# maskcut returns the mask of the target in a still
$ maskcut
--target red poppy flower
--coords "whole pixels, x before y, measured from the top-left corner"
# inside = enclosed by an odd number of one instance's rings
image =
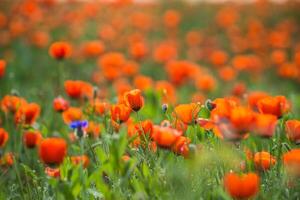
[[[42,136],[40,132],[38,131],[28,131],[23,134],[23,141],[26,147],[29,148],[34,148],[38,145],[39,145],[42,139]]]
[[[19,108],[25,106],[27,104],[26,100],[22,98],[17,96],[7,95],[5,96],[4,96],[1,102],[1,108],[5,113],[10,112],[15,113],[18,109]]]
[[[31,125],[32,124],[34,123],[39,116],[40,114],[40,107],[38,104],[34,103],[28,103],[30,104],[26,104],[19,108],[15,114],[15,123],[18,124],[22,123]]]
[[[65,140],[61,138],[49,138],[42,140],[42,141],[39,147],[39,156],[42,161],[46,164],[52,165],[53,164],[58,164],[62,163],[64,159],[67,154],[67,144]]]
[[[71,56],[72,52],[72,47],[69,43],[65,42],[56,42],[52,44],[51,45],[49,49],[49,55],[58,60],[62,60]]]
[[[91,84],[84,81],[77,80],[73,81],[74,80],[66,80],[64,84],[65,90],[68,96],[69,96],[72,98],[81,98],[85,97],[92,98],[93,94],[93,87]]]
[[[69,102],[63,98],[62,97],[59,97],[55,98],[53,102],[53,106],[54,110],[58,112],[62,112],[68,109],[69,107]]]
[[[0,148],[3,148],[7,142],[9,138],[9,136],[7,132],[4,130],[6,129],[0,128]]]

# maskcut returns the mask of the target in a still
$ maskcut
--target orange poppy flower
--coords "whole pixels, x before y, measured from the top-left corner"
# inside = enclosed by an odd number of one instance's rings
[[[155,125],[153,128],[153,133],[152,138],[159,146],[167,148],[171,148],[172,146],[176,141],[182,134],[183,133],[175,129],[169,127],[165,127],[157,126]]]
[[[24,105],[17,110],[14,117],[15,121],[16,124],[25,123],[23,124],[28,124],[30,125],[34,123],[39,116],[40,114],[40,110],[41,110],[39,105],[35,103],[29,103]]]
[[[215,125],[214,122],[209,119],[199,118],[197,118],[196,121],[197,124],[201,127],[207,130],[209,130],[213,129]]]
[[[285,129],[287,136],[290,140],[295,142],[298,143],[300,142],[300,121],[298,120],[287,120],[285,124]]]
[[[88,135],[89,135],[93,138],[98,138],[101,132],[100,124],[95,123],[97,122],[89,121],[88,126],[86,131]]]
[[[41,141],[39,148],[39,156],[42,161],[46,164],[50,165],[57,164],[61,164],[67,154],[67,144],[65,140],[61,138],[48,138]]]
[[[281,65],[278,68],[277,72],[279,76],[285,78],[289,79],[293,79],[297,78],[299,74],[299,70],[297,66],[293,63],[285,63]]]
[[[213,76],[212,76],[208,74],[204,75],[203,75],[196,79],[196,80],[195,84],[198,89],[201,90],[208,92],[209,92],[215,89],[216,87],[216,81]]]
[[[176,58],[177,56],[177,49],[175,44],[173,43],[168,42],[164,42],[156,46],[156,48],[154,50],[154,54],[153,56],[155,61],[159,62],[160,63],[165,63],[171,60]]]
[[[23,142],[27,148],[34,148],[39,145],[42,139],[42,136],[40,132],[38,131],[28,131],[23,134]]]
[[[253,124],[252,129],[254,133],[262,137],[272,137],[275,132],[276,127],[277,123],[277,117],[273,115],[267,114],[255,114],[254,117],[255,118]]]
[[[6,68],[6,62],[4,60],[0,59],[0,78],[2,78],[4,76]]]
[[[123,74],[129,77],[132,77],[137,74],[139,70],[139,66],[136,62],[132,61],[127,61],[123,67],[122,70]]]
[[[132,88],[128,81],[125,79],[121,78],[116,80],[115,81],[113,85],[118,96],[122,96],[123,95],[127,92],[131,90],[132,90]]]
[[[178,137],[174,144],[172,148],[173,152],[174,152],[185,157],[188,157],[189,153],[189,149],[190,139],[186,137],[182,136],[181,136],[179,137]]]
[[[195,122],[195,121],[197,117],[200,110],[200,105],[195,103],[190,103],[192,104],[181,104],[175,107],[174,109],[174,113],[175,117],[176,117],[182,121],[186,124],[196,123]]]
[[[289,111],[291,106],[287,99],[283,96],[277,96],[275,97],[268,97],[261,99],[257,102],[257,106],[260,113],[267,114],[272,114],[278,117],[282,117],[281,116]]]
[[[299,177],[300,177],[300,149],[293,149],[283,154],[283,162],[286,169],[289,174],[292,175]]]
[[[261,151],[263,152],[259,152],[255,153],[254,158],[254,162],[256,169],[263,170],[267,170],[271,168],[271,167],[275,165],[276,161],[276,160],[269,152]]]
[[[1,128],[0,129],[0,148],[3,148],[7,142],[9,138],[9,136],[5,129]]]
[[[178,61],[171,61],[167,63],[166,67],[166,71],[170,80],[174,85],[179,86],[185,83],[198,74],[201,69],[197,64],[184,60],[180,60]]]
[[[45,174],[46,174],[51,177],[55,178],[59,178],[61,174],[60,173],[60,168],[54,168],[46,167],[45,170]]]
[[[87,57],[95,57],[100,55],[104,52],[105,48],[103,43],[100,41],[88,41],[90,42],[85,42],[83,45],[82,50],[83,48],[83,54]]]
[[[195,31],[191,31],[187,33],[186,38],[186,43],[191,47],[195,47],[199,45],[200,45],[203,40],[203,37],[200,32]]]
[[[211,118],[214,122],[215,121],[219,120],[219,118],[227,118],[231,115],[230,114],[232,108],[237,106],[238,104],[239,103],[231,99],[223,98],[216,98],[212,103],[216,106],[212,109],[211,114]]]
[[[69,96],[72,98],[84,98],[82,97],[92,98],[93,96],[93,86],[90,84],[84,81],[76,80],[75,81],[71,80],[66,80],[64,84],[65,90],[68,96]]]
[[[219,76],[222,80],[226,81],[230,81],[234,80],[237,74],[237,72],[231,67],[221,67],[223,68],[219,69],[218,74],[219,72]]]
[[[35,46],[39,48],[43,48],[47,46],[49,42],[50,38],[49,34],[47,32],[43,31],[36,31],[32,34],[31,39],[31,43]]]
[[[50,46],[49,50],[49,54],[54,58],[58,60],[62,60],[71,56],[72,52],[72,46],[67,42],[55,42]]]
[[[121,157],[122,161],[127,162],[130,160],[130,156],[126,155],[124,155]]]
[[[188,126],[188,124],[187,124],[182,121],[178,119],[177,120],[173,120],[172,124],[169,126],[172,127],[178,130],[179,131],[183,132],[183,133],[187,130]],[[165,122],[161,122],[162,124]]]
[[[139,60],[145,57],[148,52],[148,49],[145,43],[140,41],[139,42],[135,42],[130,45],[130,49],[129,49],[131,56],[135,59]]]
[[[90,106],[90,108],[89,109],[94,111],[96,115],[102,116],[103,115],[107,113],[107,112],[110,108],[110,107],[109,103],[104,101],[99,101],[101,100],[97,99],[93,101],[91,101]]]
[[[233,26],[238,19],[239,17],[237,10],[233,7],[224,7],[217,13],[216,17],[216,21],[219,26],[223,28],[230,28],[228,27]]]
[[[254,196],[258,193],[259,189],[260,179],[258,175],[254,173],[243,174],[241,175],[231,172],[224,176],[224,186],[226,190],[231,197],[235,199],[247,199]]]
[[[151,28],[152,24],[152,20],[153,20],[151,15],[147,13],[139,11],[135,11],[131,16],[131,21],[133,26],[139,30],[146,31],[147,31]]]
[[[280,65],[284,63],[285,63],[286,59],[286,53],[282,50],[277,50],[273,51],[271,55],[271,59],[272,63],[276,65]]]
[[[226,63],[228,59],[228,55],[226,54],[227,53],[221,50],[215,50],[217,51],[213,51],[210,56],[210,62],[215,66],[220,66],[226,64]]]
[[[89,156],[83,155],[81,156],[71,156],[71,162],[75,165],[83,164],[84,169],[85,168],[88,167],[88,166],[90,162],[89,158],[87,157]]]
[[[58,112],[62,112],[68,109],[69,107],[69,102],[65,100],[65,99],[61,97],[56,97],[58,98],[55,98],[53,102],[53,106],[54,110]]]
[[[181,20],[181,16],[179,12],[175,10],[167,10],[164,15],[163,17],[164,21],[164,25],[168,28],[176,28],[179,24]]]
[[[0,12],[0,28],[4,28],[6,25],[8,21],[7,16],[4,14],[6,13]]]
[[[262,99],[269,96],[267,93],[259,91],[256,91],[249,93],[247,97],[248,103],[251,109],[255,110],[256,111],[258,110],[257,106],[257,102]]]
[[[152,121],[150,120],[146,120],[142,121],[142,122],[135,125],[135,127],[138,131],[138,133],[139,135],[144,134],[146,134],[152,136],[153,132],[153,126],[154,126]]]
[[[111,108],[111,117],[113,121],[121,123],[125,122],[129,119],[131,111],[131,109],[125,105],[123,104],[119,104],[115,105],[112,105]]]
[[[241,97],[245,94],[247,89],[246,85],[242,82],[237,82],[239,83],[236,83],[232,89],[232,95],[236,96]]]
[[[148,89],[152,88],[153,84],[153,80],[150,77],[141,75],[137,75],[137,77],[136,75],[133,81],[133,83],[135,87],[136,88],[141,90],[144,91]]]
[[[62,113],[63,121],[67,124],[72,123],[70,122],[81,120],[83,116],[82,110],[79,108],[73,107],[69,107],[67,110]]]
[[[8,166],[8,167],[13,165],[14,163],[14,154],[11,152],[7,152],[9,153],[5,153],[0,160],[0,165]]]
[[[134,111],[137,112],[143,107],[144,103],[144,99],[141,93],[141,90],[137,89],[136,89],[129,91],[124,94],[124,98],[126,105]]]
[[[155,88],[162,96],[162,103],[172,103],[172,104],[176,102],[176,91],[173,85],[167,81],[163,81],[163,80],[161,81],[157,81],[156,84]]]
[[[233,126],[235,130],[239,133],[245,133],[251,130],[251,125],[254,121],[254,113],[248,108],[240,106],[239,106],[231,109],[229,118],[230,122]]]
[[[19,108],[25,106],[27,104],[26,100],[22,98],[17,96],[7,95],[5,96],[4,96],[1,102],[1,108],[5,113],[10,112],[15,113],[18,109]]]
[[[122,69],[126,63],[126,60],[123,54],[115,52],[112,52],[104,54],[98,61],[98,66],[102,69],[104,77],[108,80],[112,81],[121,76]]]

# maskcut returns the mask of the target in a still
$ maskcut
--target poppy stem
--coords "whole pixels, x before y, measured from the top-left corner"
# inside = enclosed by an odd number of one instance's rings
[[[58,60],[57,73],[57,82],[56,95],[58,95],[62,92],[61,88],[63,83],[64,77],[64,63],[61,59],[59,62]]]

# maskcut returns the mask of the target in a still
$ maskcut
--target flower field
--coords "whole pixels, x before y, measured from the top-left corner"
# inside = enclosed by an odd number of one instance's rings
[[[266,0],[258,0],[251,3],[235,2],[212,3],[163,0],[155,2],[135,3],[130,0],[101,1],[53,0],[0,0],[0,199],[172,199],[254,199],[273,200],[300,199],[300,3],[294,0],[278,3]]]

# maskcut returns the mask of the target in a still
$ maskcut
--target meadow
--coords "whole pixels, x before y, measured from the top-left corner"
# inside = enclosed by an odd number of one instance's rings
[[[195,3],[173,0],[163,0],[153,3],[134,3],[130,0],[116,0],[112,2],[65,0],[0,0],[0,199],[206,199],[275,199],[300,199],[300,3],[292,0],[280,4],[265,0],[258,0],[251,3],[232,2],[216,3],[203,2]]]

